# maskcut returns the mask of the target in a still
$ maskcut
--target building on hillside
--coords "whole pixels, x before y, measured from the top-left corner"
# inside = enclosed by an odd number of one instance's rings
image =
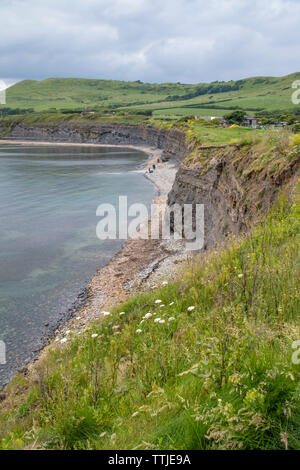
[[[228,121],[223,117],[217,116],[211,116],[210,118],[211,122],[213,120],[217,120],[219,121],[219,125],[224,127],[228,127],[229,125]]]
[[[246,115],[245,114],[244,119],[241,124],[241,125],[245,127],[249,127],[256,128],[257,126],[257,121],[256,119],[251,117],[251,116]]]

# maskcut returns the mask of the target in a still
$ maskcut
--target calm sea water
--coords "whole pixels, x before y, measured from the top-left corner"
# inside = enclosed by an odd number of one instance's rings
[[[120,248],[123,242],[116,240],[99,241],[96,236],[96,226],[99,219],[96,215],[96,207],[103,202],[116,204],[120,195],[128,195],[128,202],[143,202],[150,205],[155,193],[153,185],[144,177],[142,169],[147,157],[144,153],[127,148],[97,148],[85,147],[0,145],[0,339],[6,343],[7,365],[0,365],[0,385],[8,381],[16,369],[29,360],[42,345],[44,339],[57,325],[59,321],[66,318],[76,299],[83,290],[89,280],[101,266],[105,265]]]

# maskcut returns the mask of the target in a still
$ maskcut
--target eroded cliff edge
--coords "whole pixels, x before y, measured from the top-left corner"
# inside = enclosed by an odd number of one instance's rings
[[[46,142],[106,144],[111,145],[145,145],[161,149],[163,149],[163,159],[167,160],[171,159],[179,163],[185,158],[186,152],[186,140],[184,132],[176,128],[166,129],[153,126],[98,122],[93,124],[90,122],[83,121],[74,123],[70,122],[58,123],[49,122],[46,126],[45,123],[31,125],[21,124],[17,123],[8,128],[0,125],[0,137],[12,139],[19,141],[42,141]]]
[[[282,188],[288,191],[294,187],[300,175],[300,153],[299,148],[293,150],[288,148],[268,155],[268,159],[255,145],[230,145],[221,147],[190,147],[186,158],[177,172],[175,181],[168,198],[169,207],[175,204],[204,204],[205,236],[205,243],[204,248],[209,248],[222,241],[229,234],[236,234],[247,231],[255,220],[264,218],[275,201]]]

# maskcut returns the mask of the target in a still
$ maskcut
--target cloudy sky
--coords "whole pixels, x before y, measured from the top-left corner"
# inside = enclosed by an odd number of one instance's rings
[[[42,79],[50,77],[78,77],[165,82],[170,81],[188,83],[235,79],[260,75],[283,75],[300,70],[300,37],[299,32],[300,0],[76,0],[0,0],[1,25],[0,36],[0,77],[7,81],[27,79]]]

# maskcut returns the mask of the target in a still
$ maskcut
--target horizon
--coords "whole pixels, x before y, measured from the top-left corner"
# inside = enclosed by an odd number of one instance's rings
[[[243,77],[235,79],[227,80],[220,80],[218,79],[207,82],[185,83],[176,81],[164,82],[154,82],[139,80],[127,80],[107,78],[86,77],[80,76],[67,77],[63,76],[49,77],[41,79],[21,79],[12,83],[8,85],[6,89],[7,89],[15,85],[26,81],[35,82],[41,82],[49,80],[88,80],[111,81],[115,81],[128,83],[132,82],[134,83],[139,82],[143,84],[158,85],[170,84],[191,85],[206,84],[219,82],[220,83],[235,82],[241,80],[253,79],[262,78],[281,78],[288,77],[294,75],[300,74],[300,71],[295,71],[288,74],[282,75],[260,75]],[[7,82],[7,80],[4,81]]]

